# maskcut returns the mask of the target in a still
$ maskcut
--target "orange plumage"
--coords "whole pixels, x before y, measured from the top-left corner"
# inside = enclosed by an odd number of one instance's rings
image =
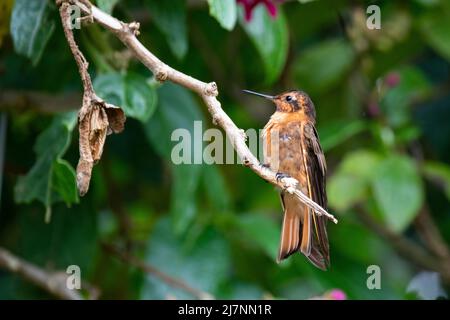
[[[276,106],[276,110],[263,130],[264,148],[264,161],[273,171],[293,177],[299,181],[298,188],[326,210],[327,203],[325,187],[326,181],[326,162],[319,142],[319,138],[315,126],[315,107],[307,94],[301,91],[289,91],[276,96],[269,96],[246,91],[272,100]],[[316,216],[309,207],[305,205],[293,195],[285,192],[281,192],[281,198],[284,214],[280,247],[277,261],[281,261],[297,251],[302,253],[317,267],[323,270],[327,269],[330,263],[328,238],[326,228],[326,218]]]

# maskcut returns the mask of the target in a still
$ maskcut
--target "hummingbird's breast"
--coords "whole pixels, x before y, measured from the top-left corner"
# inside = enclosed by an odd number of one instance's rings
[[[263,133],[264,151],[264,161],[273,171],[285,173],[298,180],[300,184],[300,188],[303,192],[307,192],[307,174],[306,165],[304,154],[305,151],[303,137],[303,125],[306,123],[304,119],[291,116],[285,113],[280,115],[276,112],[264,129]]]

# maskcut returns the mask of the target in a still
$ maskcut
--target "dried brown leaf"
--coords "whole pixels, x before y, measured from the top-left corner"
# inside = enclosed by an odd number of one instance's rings
[[[124,130],[124,125],[126,118],[124,113],[122,109],[116,106],[106,103],[105,104],[105,110],[107,115],[109,126],[109,130],[108,134],[113,133],[119,133]]]
[[[106,103],[92,93],[93,99],[86,95],[83,100],[83,106],[80,110],[79,115],[79,144],[80,158],[77,167],[77,187],[82,197],[88,191],[92,173],[93,166],[100,160],[107,134],[114,132],[118,133],[123,130],[126,118],[123,111],[119,107]]]

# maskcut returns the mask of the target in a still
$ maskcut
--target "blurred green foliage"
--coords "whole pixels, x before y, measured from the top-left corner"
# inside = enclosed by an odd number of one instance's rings
[[[274,109],[270,104],[241,94],[239,89],[251,89],[272,94],[296,87],[307,91],[316,105],[319,132],[328,163],[328,195],[330,211],[339,217],[339,225],[329,225],[331,268],[327,273],[316,269],[299,254],[280,264],[275,263],[280,234],[282,211],[276,190],[242,165],[174,165],[170,159],[172,147],[171,133],[179,127],[194,132],[194,121],[202,120],[203,130],[214,127],[204,104],[196,95],[172,83],[158,84],[146,68],[130,56],[114,36],[96,25],[85,26],[74,34],[89,62],[97,94],[108,102],[122,107],[128,117],[123,134],[109,136],[102,159],[94,168],[90,191],[82,198],[77,197],[74,170],[78,157],[76,115],[66,103],[50,112],[40,112],[34,99],[15,99],[28,108],[7,105],[1,93],[19,96],[37,92],[56,97],[82,91],[79,76],[62,30],[56,5],[50,0],[6,0],[9,5],[0,10],[0,21],[10,21],[9,34],[0,33],[0,110],[7,115],[6,147],[0,152],[5,158],[0,214],[0,245],[46,270],[65,270],[70,263],[81,266],[83,279],[101,290],[101,298],[145,299],[194,298],[191,294],[150,273],[145,273],[105,251],[104,244],[113,245],[198,290],[202,290],[218,298],[237,299],[277,298],[304,299],[320,295],[334,288],[342,289],[350,299],[389,299],[436,298],[450,282],[419,272],[428,270],[360,217],[365,211],[378,226],[428,252],[434,259],[437,268],[449,268],[448,258],[438,256],[424,236],[416,218],[426,210],[438,228],[432,232],[448,247],[450,238],[450,3],[444,0],[378,1],[286,1],[278,4],[278,16],[273,20],[262,5],[255,7],[251,21],[245,21],[242,8],[232,0],[185,1],[133,0],[96,0],[97,6],[125,21],[140,20],[140,40],[164,62],[203,81],[217,81],[223,108],[240,128],[262,128]],[[0,269],[0,298],[11,299],[49,297],[24,279]],[[370,3],[381,6],[381,30],[368,30],[365,10]],[[368,265],[379,265],[382,272],[381,290],[369,290],[366,285]]]

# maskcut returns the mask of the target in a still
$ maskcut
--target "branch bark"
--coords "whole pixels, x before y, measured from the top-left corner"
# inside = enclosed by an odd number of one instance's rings
[[[434,255],[442,260],[444,264],[450,267],[450,252],[448,247],[441,235],[439,230],[433,220],[430,213],[428,208],[426,206],[422,208],[414,222],[417,231],[427,247]]]
[[[226,113],[222,109],[221,104],[217,98],[218,94],[218,89],[215,82],[206,83],[192,77],[172,68],[160,60],[145,47],[136,37],[139,33],[139,23],[134,22],[127,24],[102,11],[86,0],[64,0],[63,6],[69,2],[78,6],[84,14],[90,16],[95,21],[114,34],[134,55],[139,60],[154,74],[156,79],[162,82],[168,80],[180,85],[198,94],[205,103],[212,118],[213,123],[218,125],[223,128],[231,142],[233,147],[244,164],[262,178],[274,185],[288,192],[297,196],[299,200],[312,209],[317,215],[326,217],[337,224],[337,219],[295,187],[299,184],[296,179],[288,177],[277,179],[276,173],[261,165],[257,159],[251,152],[246,144],[246,136],[243,130],[238,128]],[[79,57],[75,52],[75,57],[78,63]]]
[[[41,269],[37,266],[26,261],[14,255],[5,249],[0,247],[0,267],[10,272],[15,273],[53,295],[60,299],[71,300],[83,300],[83,298],[78,291],[68,289],[66,284],[67,274],[62,272],[50,273]]]
[[[74,92],[58,94],[53,94],[35,91],[11,90],[3,90],[0,94],[0,111],[17,112],[21,112],[30,110],[50,114],[61,112],[65,112],[77,109],[80,101],[81,95],[79,92]]]
[[[215,297],[209,293],[202,291],[192,287],[184,282],[165,273],[159,270],[153,266],[145,263],[131,255],[111,245],[103,244],[103,248],[110,253],[115,255],[119,259],[139,269],[144,272],[154,276],[158,278],[168,284],[169,286],[181,289],[189,293],[198,299],[203,300],[211,300]]]

